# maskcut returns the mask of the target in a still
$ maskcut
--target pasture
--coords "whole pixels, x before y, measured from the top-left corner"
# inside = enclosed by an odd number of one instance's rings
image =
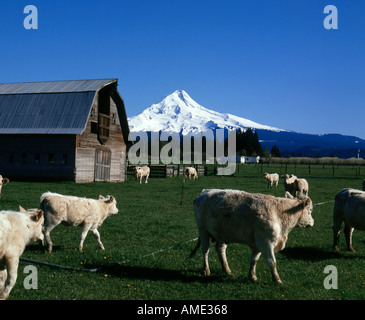
[[[291,231],[285,249],[276,254],[278,271],[283,281],[282,286],[272,283],[270,272],[262,256],[257,265],[258,284],[248,281],[250,250],[246,245],[230,244],[226,251],[233,277],[223,274],[213,243],[211,247],[210,264],[212,274],[208,278],[202,275],[203,262],[200,249],[194,258],[185,260],[196,244],[194,239],[198,236],[192,202],[203,188],[228,188],[284,196],[283,179],[279,181],[278,188],[269,189],[258,167],[243,164],[234,176],[199,176],[198,180],[185,181],[183,201],[180,205],[183,178],[151,178],[147,184],[130,179],[124,183],[99,183],[79,184],[69,182],[45,183],[11,182],[4,187],[0,203],[0,210],[16,210],[19,204],[26,208],[39,207],[39,198],[43,192],[50,191],[64,194],[96,198],[101,194],[116,196],[119,213],[106,219],[99,230],[106,251],[101,251],[91,232],[87,236],[82,254],[78,250],[81,228],[60,225],[51,232],[54,245],[52,254],[46,252],[36,243],[29,245],[22,257],[70,267],[78,270],[60,269],[48,266],[35,264],[38,272],[38,289],[25,290],[23,283],[28,274],[24,273],[24,268],[31,263],[20,261],[17,282],[10,296],[9,300],[93,300],[144,300],[186,300],[316,299],[365,299],[365,232],[354,230],[353,243],[356,252],[347,252],[343,231],[340,240],[340,252],[332,251],[332,217],[334,196],[344,187],[361,188],[361,180],[346,176],[346,172],[340,177],[308,177],[309,193],[314,205],[313,216],[315,222],[313,228],[307,229],[296,228]],[[338,271],[338,289],[324,289],[323,281],[328,275],[323,272],[327,265],[334,265]],[[289,168],[291,172],[305,178],[305,170],[299,173],[300,166]],[[269,172],[278,172],[274,166],[263,169]],[[86,270],[100,267],[99,271],[91,272]]]

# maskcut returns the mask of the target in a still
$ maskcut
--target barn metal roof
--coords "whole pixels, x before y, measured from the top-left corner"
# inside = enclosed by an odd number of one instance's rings
[[[92,80],[82,80],[60,81],[29,82],[21,83],[0,83],[0,94],[14,94],[37,93],[56,93],[77,92],[96,91],[102,87],[113,82],[117,82],[117,79],[96,79]]]
[[[105,79],[101,80],[84,80],[20,83],[0,84],[0,134],[81,134],[85,127],[89,115],[96,91],[109,84],[118,82],[116,79]]]

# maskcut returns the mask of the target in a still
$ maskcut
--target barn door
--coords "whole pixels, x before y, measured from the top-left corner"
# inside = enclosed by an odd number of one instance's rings
[[[109,181],[110,179],[111,156],[111,151],[106,149],[101,149],[97,148],[96,150],[95,163],[95,181]]]

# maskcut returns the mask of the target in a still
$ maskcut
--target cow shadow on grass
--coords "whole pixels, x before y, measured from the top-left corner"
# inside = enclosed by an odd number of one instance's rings
[[[358,258],[358,256],[354,255],[353,256],[349,255],[345,255],[340,252],[332,250],[327,250],[318,248],[306,247],[295,247],[291,248],[286,248],[279,253],[289,259],[302,260],[313,262],[316,262],[324,260],[337,259],[349,259]]]
[[[216,275],[204,276],[199,271],[195,270],[174,270],[159,268],[139,266],[132,266],[117,264],[115,265],[107,266],[99,271],[102,273],[106,273],[109,275],[125,279],[143,280],[160,281],[178,281],[186,283],[197,282],[204,283],[208,283],[216,281],[218,282],[229,279],[230,277],[222,273],[217,273]]]

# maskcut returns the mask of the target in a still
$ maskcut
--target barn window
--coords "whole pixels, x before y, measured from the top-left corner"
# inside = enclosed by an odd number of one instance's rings
[[[97,122],[91,122],[91,133],[96,134],[98,133],[98,126]]]
[[[51,166],[55,165],[55,158],[54,153],[49,153],[48,156],[48,165]]]
[[[95,109],[96,108],[92,107],[91,112],[90,114],[92,119],[96,118],[95,117]]]
[[[117,114],[113,113],[112,118],[112,123],[115,124],[116,124],[116,115]]]
[[[98,130],[99,137],[99,141],[103,144],[105,144],[109,137],[110,119],[111,117],[107,115],[99,113],[99,132]]]

